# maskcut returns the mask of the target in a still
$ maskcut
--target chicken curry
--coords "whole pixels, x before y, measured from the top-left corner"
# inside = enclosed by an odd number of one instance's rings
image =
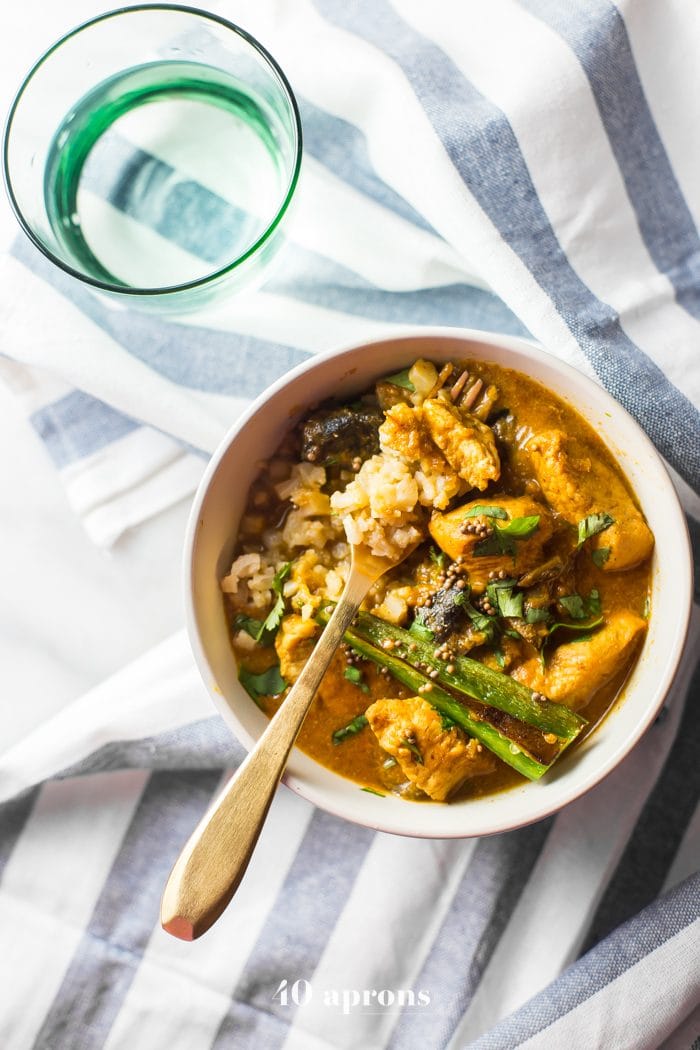
[[[316,760],[378,795],[396,793],[407,799],[440,801],[486,794],[527,779],[539,780],[559,757],[594,728],[617,698],[643,644],[649,611],[652,535],[618,464],[590,426],[572,407],[523,373],[480,361],[452,362],[440,367],[421,359],[402,372],[382,378],[352,403],[320,405],[293,427],[251,486],[231,568],[221,584],[241,684],[269,717],[274,713],[300,672],[341,593],[348,572],[351,542],[404,560],[375,584],[327,671],[301,731],[298,745]]]

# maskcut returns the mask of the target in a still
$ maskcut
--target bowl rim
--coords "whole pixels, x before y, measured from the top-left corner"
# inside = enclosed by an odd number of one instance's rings
[[[410,831],[389,819],[367,819],[349,814],[346,807],[330,798],[322,786],[311,785],[287,767],[281,782],[312,804],[335,816],[374,830],[410,837],[458,839],[497,834],[529,825],[550,816],[581,797],[606,778],[635,747],[655,720],[672,686],[680,665],[688,633],[692,609],[692,554],[686,519],[677,493],[666,465],[650,439],[633,417],[602,387],[581,371],[530,340],[515,336],[472,329],[441,326],[401,326],[389,334],[371,337],[316,354],[283,375],[261,393],[229,428],[208,463],[195,495],[186,528],[182,563],[186,629],[198,670],[217,711],[248,752],[258,739],[240,721],[218,687],[211,687],[216,677],[208,659],[197,621],[194,597],[194,564],[197,536],[202,510],[212,480],[234,441],[252,418],[287,385],[332,358],[350,358],[354,353],[367,347],[390,344],[416,338],[462,340],[488,345],[500,350],[520,352],[539,360],[547,367],[576,383],[583,383],[603,411],[617,413],[632,427],[641,446],[656,465],[663,498],[668,501],[668,523],[679,542],[678,556],[685,565],[675,592],[678,620],[671,648],[663,654],[663,669],[656,682],[653,700],[647,706],[644,715],[625,740],[619,743],[603,763],[576,782],[562,799],[537,804],[537,796],[533,794],[532,811],[511,820],[483,824],[477,830],[443,827],[437,833],[424,826]],[[303,757],[350,784],[359,785],[322,765],[301,751]],[[479,801],[486,801],[532,786],[525,784]]]
[[[303,139],[300,109],[290,82],[279,64],[267,49],[250,33],[235,23],[215,13],[194,6],[171,3],[146,3],[119,7],[99,14],[82,22],[66,32],[42,53],[25,75],[14,97],[6,118],[2,139],[2,172],[6,191],[11,207],[22,230],[38,250],[51,262],[64,272],[86,284],[107,293],[140,299],[158,296],[168,296],[209,286],[235,271],[259,251],[270,239],[279,226],[292,201],[299,180],[303,151]],[[137,287],[108,282],[84,273],[57,256],[36,234],[23,212],[13,188],[10,170],[10,140],[13,121],[25,91],[36,74],[50,56],[73,37],[99,23],[121,15],[148,11],[177,12],[196,16],[219,24],[247,42],[260,56],[277,78],[290,105],[293,127],[295,132],[294,157],[288,184],[274,215],[260,235],[243,253],[227,264],[190,281],[165,286]]]

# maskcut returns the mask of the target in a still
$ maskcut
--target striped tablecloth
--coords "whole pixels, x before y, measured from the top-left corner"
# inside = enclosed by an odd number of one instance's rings
[[[124,535],[191,493],[224,429],[268,382],[312,353],[411,323],[461,325],[530,335],[605,385],[641,423],[671,466],[694,536],[698,531],[700,343],[700,9],[690,0],[567,0],[432,0],[229,1],[211,7],[257,34],[286,70],[301,103],[306,152],[298,203],[279,264],[262,290],[189,318],[162,320],[105,305],[54,269],[18,234],[4,209],[0,375],[15,391],[65,484],[69,500],[95,544],[118,549]],[[596,789],[549,820],[512,833],[478,841],[420,841],[390,837],[340,822],[281,788],[244,885],[220,923],[202,941],[186,946],[164,935],[156,923],[160,891],[175,856],[217,787],[243,754],[209,706],[181,631],[64,709],[0,755],[0,1046],[5,1050],[206,1050],[380,1050],[562,1047],[643,1050],[700,1046],[700,720],[696,617],[681,670],[662,716],[620,768]],[[98,7],[86,0],[42,11],[38,0],[4,16],[32,54]]]

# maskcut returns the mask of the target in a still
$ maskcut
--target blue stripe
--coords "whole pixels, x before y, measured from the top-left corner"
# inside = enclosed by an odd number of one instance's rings
[[[34,807],[40,791],[38,787],[27,790],[20,795],[0,805],[0,882],[6,865],[10,858]]]
[[[510,1017],[498,1024],[485,1035],[470,1044],[470,1050],[511,1050],[541,1032],[589,999],[698,919],[698,902],[700,898],[700,873],[687,880],[663,898],[656,901],[561,975],[557,980]],[[678,960],[679,965],[688,964],[688,957]],[[669,988],[673,985],[670,971]]]
[[[654,121],[638,74],[625,24],[617,8],[608,0],[579,0],[564,7],[556,0],[520,0],[521,4],[560,34],[575,54],[588,77],[599,112],[635,212],[643,239],[656,266],[672,282],[678,303],[696,318],[700,318],[700,238],[691,214],[681,191]]]
[[[34,1044],[36,1050],[99,1050],[104,1044],[123,1003],[159,916],[159,903],[166,878],[186,839],[202,815],[220,779],[221,772],[153,773],[147,785],[85,931]]]
[[[295,1012],[293,1003],[283,1006],[273,996],[281,980],[286,977],[290,985],[298,978],[311,979],[357,876],[375,834],[368,829],[346,823],[321,811],[316,811],[258,939],[247,961],[245,970],[233,994],[232,1002],[212,1045],[212,1050],[278,1050],[282,1045]]]
[[[131,740],[118,740],[107,743],[80,761],[54,775],[54,779],[64,779],[91,774],[126,769],[175,770],[216,770],[236,767],[246,755],[245,749],[231,734],[219,715],[213,716],[152,736]]]
[[[527,329],[505,304],[491,292],[463,283],[398,292],[388,292],[375,286],[350,269],[295,244],[288,244],[265,286],[265,290],[284,295],[315,305],[352,315],[389,323],[429,325],[467,326],[489,331],[528,336]]]
[[[209,263],[213,270],[231,259],[232,248],[237,253],[242,243],[252,243],[255,239],[258,220],[193,180],[185,177],[170,165],[149,153],[137,148],[111,129],[100,138],[98,147],[89,155],[81,177],[81,189],[88,189],[137,222],[147,226],[188,252]],[[252,235],[246,237],[246,226]]]
[[[356,33],[383,50],[400,66],[467,187],[508,245],[516,252],[557,310],[606,387],[644,427],[666,458],[691,485],[700,489],[700,445],[695,438],[700,428],[700,414],[686,397],[669,382],[660,369],[635,346],[621,328],[618,314],[607,304],[596,298],[573,270],[556,237],[538,197],[514,133],[504,113],[479,93],[442,50],[419,35],[383,0],[363,0],[351,6],[341,0],[315,0],[322,13],[340,27]]]
[[[527,828],[481,840],[478,844],[420,974],[412,980],[413,988],[431,989],[431,1011],[423,1013],[416,1011],[404,1012],[386,1050],[422,1050],[426,1047],[445,1047],[468,1006],[525,886],[552,827],[553,820],[549,819]]]
[[[23,237],[15,241],[11,252],[16,258],[77,306],[96,324],[132,355],[169,380],[189,388],[251,400],[282,374],[308,358],[305,351],[249,336],[192,325],[183,325],[171,320],[136,311],[115,309],[52,264]]]
[[[34,412],[30,417],[30,422],[46,446],[56,467],[60,468],[96,452],[102,448],[137,429],[139,425],[134,419],[112,408],[108,405],[79,390],[74,390],[57,401]]]
[[[673,747],[657,782],[648,798],[590,925],[584,950],[588,950],[618,926],[648,905],[662,890],[673,861],[700,800],[700,668],[699,664],[688,688],[684,712]],[[674,697],[673,703],[683,703],[683,697]],[[649,733],[658,732],[655,726]]]
[[[304,139],[304,152],[313,156],[334,174],[362,193],[409,222],[439,237],[436,231],[408,202],[377,175],[370,160],[366,137],[356,126],[315,106],[308,99],[298,98],[302,116]]]

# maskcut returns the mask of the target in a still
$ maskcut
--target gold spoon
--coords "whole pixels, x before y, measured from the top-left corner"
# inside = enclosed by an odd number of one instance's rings
[[[318,687],[332,657],[370,588],[382,575],[401,561],[414,549],[415,543],[396,560],[374,556],[364,546],[353,546],[350,574],[337,606],[292,689],[245,760],[214,801],[185,845],[166,883],[161,905],[161,922],[164,929],[175,937],[190,941],[202,935],[222,914],[243,878],[289,755]]]

